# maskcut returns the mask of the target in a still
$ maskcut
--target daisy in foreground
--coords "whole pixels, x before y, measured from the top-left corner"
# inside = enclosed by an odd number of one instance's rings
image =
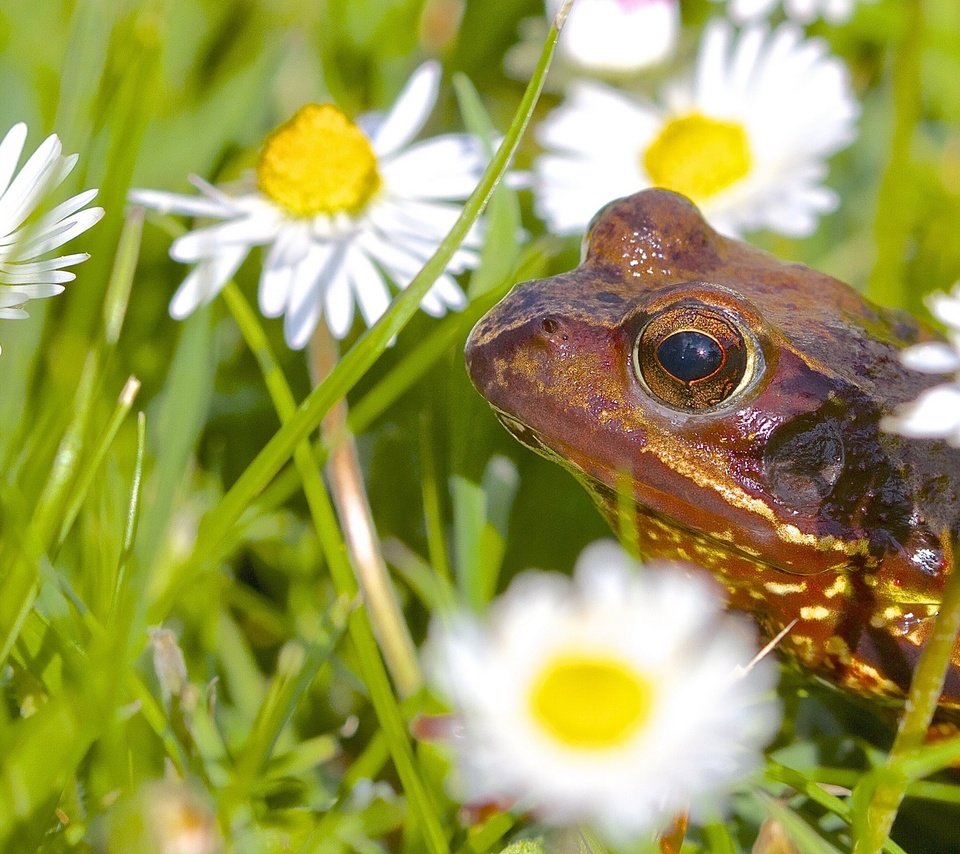
[[[458,794],[467,802],[513,804],[551,825],[589,824],[614,841],[626,842],[663,827],[675,813],[690,808],[695,816],[716,816],[729,792],[759,767],[762,749],[779,726],[780,708],[773,692],[777,666],[767,657],[746,668],[756,652],[756,635],[745,620],[719,611],[719,594],[712,581],[673,564],[652,565],[643,571],[615,542],[604,540],[585,549],[571,579],[553,573],[528,573],[519,577],[493,606],[486,622],[466,612],[433,626],[425,653],[426,669],[442,693],[452,702],[459,725],[450,743],[456,757]]]
[[[930,312],[948,327],[948,342],[925,342],[911,346],[902,351],[901,360],[906,367],[925,373],[936,374],[954,373],[953,381],[936,385],[922,392],[916,400],[900,406],[895,414],[882,419],[881,426],[885,430],[916,438],[945,438],[952,446],[960,447],[960,281],[949,294],[943,293],[932,294],[927,301]]]
[[[693,79],[665,88],[661,105],[634,99],[617,90],[586,80],[571,86],[568,100],[543,121],[537,135],[546,150],[534,165],[538,212],[555,232],[581,233],[594,213],[607,202],[646,187],[660,186],[689,196],[717,229],[731,235],[762,227],[795,237],[813,233],[819,216],[836,208],[837,194],[821,184],[827,172],[825,158],[853,141],[859,108],[852,95],[846,70],[819,39],[805,40],[796,28],[785,24],[772,32],[760,27],[749,28],[738,36],[728,22],[714,21],[704,31]]]
[[[778,7],[782,5],[787,16],[798,23],[807,24],[820,17],[832,24],[841,24],[850,19],[857,4],[857,0],[781,0],[753,0],[728,0],[727,9],[732,19],[741,23],[767,17]],[[714,0],[714,2],[724,2],[724,0]]]
[[[259,156],[254,186],[235,196],[193,177],[199,197],[147,190],[133,190],[130,200],[155,209],[223,221],[191,231],[174,241],[169,254],[176,260],[195,265],[169,304],[171,315],[180,320],[213,298],[236,272],[254,245],[267,247],[259,287],[259,306],[266,317],[284,316],[285,339],[294,350],[304,347],[322,316],[333,335],[342,339],[352,327],[355,299],[366,324],[371,325],[385,312],[390,300],[387,279],[403,289],[433,253],[460,213],[460,202],[474,189],[485,164],[479,140],[467,134],[447,134],[411,145],[435,105],[440,77],[439,65],[427,62],[414,73],[389,113],[362,115],[355,124],[332,104],[308,104],[267,137]],[[465,305],[465,297],[452,275],[476,266],[478,241],[473,233],[420,304],[427,313],[436,316]]]
[[[88,190],[70,198],[50,210],[44,210],[49,197],[71,172],[79,155],[63,156],[61,141],[56,134],[49,135],[18,171],[18,167],[27,135],[27,125],[19,123],[11,128],[0,142],[0,319],[19,319],[28,316],[22,306],[30,300],[54,296],[62,292],[66,283],[75,279],[75,274],[63,269],[80,263],[90,256],[84,252],[51,258],[42,257],[87,230],[103,216],[103,208],[85,208],[96,197],[97,189]]]

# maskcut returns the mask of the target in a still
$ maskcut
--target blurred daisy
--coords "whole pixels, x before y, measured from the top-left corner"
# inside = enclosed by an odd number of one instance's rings
[[[661,62],[672,55],[679,34],[680,16],[678,0],[578,0],[571,9],[558,44],[558,50],[562,56],[581,69],[595,73],[622,74],[634,73]],[[547,13],[552,20],[562,4],[563,0],[546,0]]]
[[[948,327],[947,342],[935,341],[916,344],[902,351],[901,360],[906,367],[921,372],[935,374],[953,373],[953,380],[932,387],[922,392],[917,399],[899,407],[894,415],[883,418],[881,422],[882,429],[916,438],[945,438],[953,446],[960,447],[960,281],[949,294],[943,293],[932,294],[927,301],[930,312]]]
[[[48,210],[44,210],[49,197],[71,172],[79,155],[62,156],[62,143],[56,134],[49,135],[17,171],[27,135],[27,126],[20,122],[11,128],[0,142],[0,319],[18,319],[28,316],[22,307],[28,300],[50,297],[63,292],[65,283],[75,279],[75,274],[63,269],[80,263],[90,256],[85,252],[49,258],[42,257],[88,229],[104,215],[101,207],[86,208],[98,192],[94,189],[81,193]]]
[[[519,577],[493,606],[486,622],[465,613],[432,628],[425,655],[428,673],[453,705],[460,724],[451,743],[457,761],[459,794],[471,802],[515,803],[550,824],[591,824],[613,840],[624,841],[655,829],[677,812],[691,807],[695,815],[721,809],[726,795],[760,765],[762,748],[778,727],[781,711],[773,693],[777,667],[771,659],[760,659],[753,668],[743,668],[755,654],[755,632],[744,619],[719,611],[720,594],[711,581],[698,574],[685,574],[678,565],[662,564],[638,574],[638,565],[617,545],[608,540],[588,547],[580,557],[572,580],[557,574],[531,572]]]
[[[729,0],[727,7],[730,17],[739,24],[765,18],[771,14],[773,10],[782,5],[785,13],[792,20],[801,24],[807,24],[818,18],[822,18],[832,24],[842,24],[851,18],[858,0]],[[714,0],[714,2],[724,2],[724,0]]]
[[[550,89],[564,89],[572,77],[584,74],[619,78],[637,74],[672,57],[676,49],[680,28],[679,0],[578,0],[571,8],[557,47],[557,56],[549,74]],[[536,65],[550,24],[564,0],[545,0],[547,17],[529,18],[521,21],[521,41],[507,51],[504,62],[507,72],[518,79],[527,80]]]
[[[416,70],[389,113],[361,116],[356,124],[331,104],[305,106],[266,139],[255,171],[256,187],[235,195],[193,178],[199,197],[146,190],[134,190],[130,200],[159,210],[215,219],[223,222],[193,230],[174,241],[169,254],[178,261],[195,265],[171,300],[170,314],[180,320],[214,297],[233,276],[254,245],[267,247],[259,287],[259,306],[266,317],[284,316],[284,333],[289,346],[302,349],[322,316],[334,336],[342,339],[352,327],[355,299],[366,324],[373,325],[391,301],[387,280],[404,288],[435,250],[460,213],[460,203],[474,188],[485,164],[479,140],[467,134],[447,134],[411,145],[436,102],[441,67],[430,61]],[[478,236],[472,233],[420,305],[434,317],[463,306],[466,298],[452,275],[477,265]]]
[[[804,40],[799,30],[785,24],[772,32],[754,26],[738,36],[727,22],[716,21],[705,29],[692,82],[672,85],[664,92],[663,106],[633,99],[611,88],[586,80],[571,86],[569,99],[539,126],[538,137],[546,150],[534,165],[537,210],[555,232],[582,232],[597,209],[612,200],[649,186],[665,187],[690,197],[718,230],[734,236],[746,230],[765,228],[795,237],[813,233],[819,216],[836,208],[837,194],[821,184],[827,171],[825,159],[854,139],[858,105],[851,93],[847,73],[840,61],[827,55],[826,43],[818,39]]]

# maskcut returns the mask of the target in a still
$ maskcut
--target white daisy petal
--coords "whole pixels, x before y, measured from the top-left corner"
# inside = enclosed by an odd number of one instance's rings
[[[390,293],[380,272],[363,251],[353,250],[347,265],[347,270],[351,280],[351,285],[365,323],[369,327],[374,325],[387,310],[390,300]]]
[[[176,239],[171,246],[170,254],[175,260],[185,263],[191,263],[217,254],[224,247],[240,244],[249,246],[266,244],[273,240],[280,226],[280,217],[253,215],[204,228],[194,230]]]
[[[656,0],[652,2],[624,3],[619,0],[592,0],[592,2],[574,4],[569,13],[558,46],[561,55],[578,67],[595,73],[623,75],[638,72],[665,60],[674,52],[680,28],[680,4],[674,0]],[[560,0],[548,0],[548,9],[551,15],[556,13],[561,5]]]
[[[0,280],[3,280],[3,273],[6,271],[22,273],[32,272],[39,273],[47,272],[81,263],[89,258],[89,253],[77,253],[69,255],[61,256],[39,261],[25,262],[0,263]]]
[[[900,353],[900,357],[903,364],[908,368],[926,373],[944,373],[960,371],[960,352],[945,342],[926,342],[909,347]]]
[[[629,842],[670,820],[673,813],[690,808],[694,817],[710,815],[762,760],[762,747],[777,729],[780,711],[772,692],[777,668],[769,657],[740,678],[737,673],[755,655],[755,632],[743,618],[721,613],[716,586],[688,569],[661,564],[642,571],[616,544],[586,550],[571,579],[548,573],[525,573],[514,580],[483,621],[467,611],[432,625],[424,656],[426,673],[453,703],[459,734],[450,743],[459,773],[454,785],[466,800],[514,804],[550,824],[591,824],[615,842]]]
[[[948,438],[960,434],[960,387],[953,384],[943,384],[926,390],[914,401],[900,408],[894,416],[888,416],[882,419],[881,426],[886,430],[917,438]]]
[[[164,214],[177,213],[195,217],[222,218],[230,216],[235,212],[234,208],[202,196],[186,196],[179,194],[159,191],[140,189],[135,189],[130,191],[128,198],[131,203],[154,209]]]
[[[75,253],[52,258],[42,256],[84,232],[103,216],[102,208],[85,208],[96,196],[97,190],[87,190],[50,208],[46,198],[73,169],[78,155],[63,155],[60,140],[55,134],[49,135],[28,158],[21,168],[17,169],[27,135],[27,126],[20,122],[7,132],[0,143],[0,307],[3,319],[15,319],[27,316],[21,305],[31,299],[46,298],[64,292],[63,284],[75,280],[75,274],[61,269],[87,260],[87,253]]]
[[[284,336],[291,349],[302,349],[308,342],[319,320],[323,307],[324,291],[342,281],[344,250],[342,245],[327,243],[313,246],[308,255],[298,266],[291,288],[288,306],[284,318]]]
[[[183,319],[188,316],[198,307],[210,301],[234,275],[250,250],[246,245],[224,247],[220,254],[203,260],[189,273],[174,295],[169,307],[169,312],[174,319]]]
[[[27,127],[25,123],[21,122],[11,127],[0,143],[0,198],[5,193],[16,170],[27,135]]]
[[[14,178],[0,200],[0,233],[6,234],[18,228],[41,196],[50,189],[50,179],[60,160],[61,144],[57,135],[50,135],[30,157]]]
[[[405,146],[421,131],[436,102],[439,86],[441,71],[440,64],[432,60],[420,65],[408,81],[391,110],[376,129],[372,142],[374,150],[379,157],[385,157]]]
[[[28,229],[23,230],[26,236],[24,240],[16,242],[6,259],[17,260],[42,254],[57,248],[70,241],[97,223],[104,216],[104,209],[97,207],[80,211],[50,227],[44,232],[34,234]]]
[[[350,288],[349,267],[348,263],[344,263],[338,273],[325,289],[323,296],[323,314],[331,334],[338,339],[344,338],[348,333],[353,322],[354,310],[354,301],[353,294]]]
[[[60,294],[65,290],[61,283],[41,282],[34,282],[30,284],[15,284],[5,289],[9,291],[13,300],[12,304],[19,304],[28,300],[46,298]]]

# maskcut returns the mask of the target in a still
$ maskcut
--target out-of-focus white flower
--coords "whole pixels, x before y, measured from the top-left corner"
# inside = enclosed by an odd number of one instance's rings
[[[739,23],[750,22],[767,17],[778,7],[782,5],[785,13],[790,19],[800,24],[807,24],[818,18],[822,18],[832,24],[842,24],[851,18],[858,0],[729,0],[727,7],[730,18]],[[714,2],[726,2],[726,0],[714,0]]]
[[[620,79],[635,75],[670,59],[675,54],[680,28],[680,0],[577,0],[571,8],[558,43],[556,57],[547,80],[547,87],[553,91],[563,91],[574,78],[587,75]],[[509,75],[522,80],[528,79],[537,63],[548,26],[562,4],[562,0],[545,0],[547,17],[525,18],[520,25],[521,40],[505,54],[504,65]]]
[[[675,48],[680,28],[679,0],[578,0],[570,11],[558,43],[558,50],[563,57],[585,71],[603,74],[631,74],[670,58]],[[553,18],[564,0],[546,0],[547,13]]]
[[[50,258],[42,257],[88,229],[103,216],[103,208],[86,206],[96,197],[97,189],[91,189],[70,198],[50,210],[45,210],[49,197],[71,172],[77,162],[78,154],[63,156],[61,141],[55,133],[47,137],[18,171],[18,167],[27,135],[27,126],[22,122],[11,127],[0,143],[0,319],[18,319],[28,316],[22,307],[28,300],[50,297],[63,292],[65,283],[75,280],[75,274],[64,269],[82,262],[90,256],[85,252]]]
[[[474,189],[485,163],[481,142],[469,134],[447,134],[412,144],[435,104],[440,80],[440,65],[429,61],[415,72],[389,113],[361,116],[355,124],[332,104],[305,106],[266,139],[256,170],[256,187],[235,196],[195,178],[200,197],[147,190],[134,190],[130,200],[157,209],[224,221],[194,230],[173,241],[171,257],[195,265],[172,299],[170,313],[180,319],[216,296],[256,245],[267,248],[259,288],[259,305],[265,317],[283,316],[286,341],[293,349],[304,347],[321,317],[335,336],[342,339],[352,326],[355,299],[365,322],[370,326],[385,312],[390,300],[387,279],[403,289],[435,250],[460,213],[460,202]],[[424,311],[436,317],[466,304],[464,295],[452,274],[477,266],[479,237],[473,232],[420,304]]]
[[[932,387],[922,392],[916,400],[898,407],[896,414],[882,418],[881,427],[886,430],[915,438],[944,438],[953,446],[960,447],[960,281],[949,294],[939,293],[929,296],[927,303],[932,313],[948,327],[947,342],[936,341],[917,344],[902,350],[901,360],[906,367],[923,373],[940,374],[954,373],[953,380]]]
[[[106,851],[136,851],[145,854],[218,854],[224,850],[224,842],[208,798],[192,787],[182,782],[171,779],[148,783],[141,787],[136,796],[116,807],[109,822]]]
[[[835,193],[821,184],[827,172],[826,158],[853,140],[859,106],[852,95],[844,65],[827,54],[826,44],[820,39],[804,39],[800,31],[787,24],[772,31],[754,26],[738,36],[728,22],[716,21],[706,27],[692,80],[667,86],[660,105],[637,100],[604,85],[583,81],[571,86],[569,100],[550,114],[537,130],[545,150],[534,165],[537,210],[555,232],[580,233],[597,210],[611,200],[650,186],[664,187],[688,195],[717,229],[733,236],[747,230],[765,228],[796,237],[813,233],[820,215],[833,210],[839,202]]]
[[[777,668],[770,658],[744,669],[756,651],[755,631],[743,618],[721,612],[719,589],[694,568],[662,563],[643,570],[616,543],[602,541],[587,548],[579,559],[573,579],[550,573],[528,573],[515,580],[483,621],[465,612],[433,625],[425,654],[426,669],[441,692],[451,701],[459,723],[451,743],[456,757],[458,794],[472,802],[514,803],[552,824],[591,824],[613,840],[626,840],[653,828],[690,806],[696,815],[722,808],[725,796],[759,766],[762,748],[777,728],[781,713],[773,692]]]

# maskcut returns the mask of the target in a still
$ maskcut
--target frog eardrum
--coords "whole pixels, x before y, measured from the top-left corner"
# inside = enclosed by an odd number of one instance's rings
[[[937,335],[903,312],[876,307],[843,282],[798,264],[789,263],[713,231],[689,200],[665,190],[648,190],[607,205],[591,222],[582,263],[574,271],[518,285],[473,328],[465,352],[471,380],[505,425],[523,444],[570,470],[588,490],[613,527],[648,557],[681,559],[709,570],[725,589],[729,607],[751,614],[767,639],[790,627],[778,649],[799,665],[846,690],[887,698],[902,698],[953,567],[948,541],[960,534],[960,451],[941,440],[914,440],[880,431],[882,417],[939,379],[910,371],[897,358],[901,348]],[[955,650],[940,704],[960,710],[960,650]],[[624,505],[633,506],[633,530],[624,530]]]

